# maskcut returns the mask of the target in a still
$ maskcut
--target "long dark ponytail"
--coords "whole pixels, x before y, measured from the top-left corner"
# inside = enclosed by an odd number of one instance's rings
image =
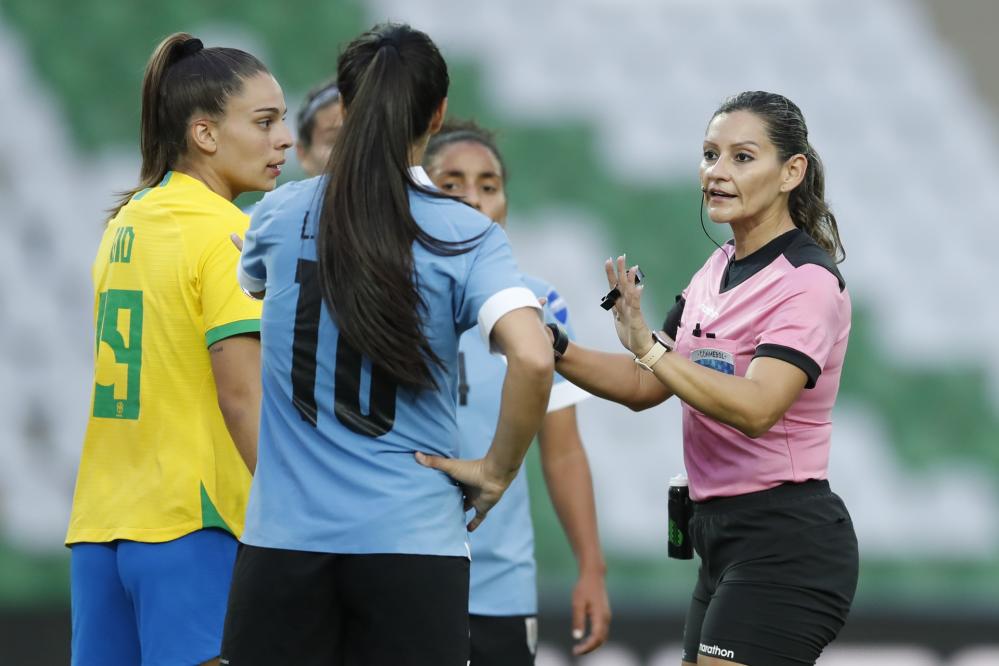
[[[141,163],[139,184],[133,189],[120,193],[118,201],[109,214],[113,218],[138,191],[158,184],[187,149],[187,126],[193,114],[198,112],[217,117],[223,115],[228,98],[241,91],[245,79],[268,69],[257,58],[241,50],[221,47],[203,48],[202,42],[188,33],[178,32],[166,37],[155,49],[147,65],[142,83],[140,138]]]
[[[796,226],[806,232],[839,263],[845,258],[845,251],[840,236],[836,220],[824,198],[824,170],[822,162],[808,138],[808,130],[802,113],[798,106],[782,95],[763,91],[747,91],[725,100],[712,117],[725,113],[743,110],[754,113],[764,121],[767,127],[768,136],[777,149],[780,161],[784,161],[799,153],[806,157],[808,164],[803,181],[790,193],[788,205],[791,217]]]
[[[443,196],[416,183],[409,171],[414,144],[428,132],[432,117],[448,94],[449,77],[445,61],[429,36],[406,25],[386,24],[375,27],[350,43],[339,58],[337,79],[345,110],[345,120],[333,150],[321,210],[317,240],[318,270],[322,296],[341,333],[352,347],[372,360],[401,385],[415,389],[436,387],[429,364],[444,365],[432,349],[421,324],[426,307],[418,291],[414,271],[413,246],[415,241],[436,254],[451,255],[469,250],[469,243],[442,241],[427,234],[411,215],[408,190],[412,187],[434,196]]]

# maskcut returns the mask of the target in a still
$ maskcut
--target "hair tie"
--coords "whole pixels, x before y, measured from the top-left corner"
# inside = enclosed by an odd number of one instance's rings
[[[197,38],[192,38],[183,42],[177,47],[178,59],[184,58],[194,54],[200,51],[204,48],[202,41]]]
[[[305,105],[299,116],[299,125],[303,125],[312,119],[315,114],[322,108],[336,101],[340,96],[340,91],[337,84],[333,83],[320,91],[309,101]]]
[[[399,43],[395,38],[387,36],[382,36],[379,40],[377,44],[377,50],[380,50],[385,47],[389,47],[394,48],[398,53],[399,49]]]

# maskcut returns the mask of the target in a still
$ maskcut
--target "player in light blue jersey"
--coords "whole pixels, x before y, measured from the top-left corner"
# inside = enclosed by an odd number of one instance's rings
[[[533,532],[525,473],[520,472],[487,522],[471,536],[472,556],[470,600],[469,606],[472,644],[471,666],[516,666],[533,664],[537,635],[537,600]],[[605,567],[599,543],[590,470],[577,427],[574,403],[588,395],[556,375],[548,412],[539,435],[542,467],[551,498],[571,544],[579,566],[579,578],[573,594],[573,628],[577,655],[595,650],[607,639],[610,613],[604,578]],[[505,188],[507,171],[492,134],[471,122],[450,121],[431,140],[423,159],[429,174],[441,191],[459,197],[504,227],[507,213]],[[475,329],[462,334],[459,350],[458,419],[462,456],[479,457],[490,444],[497,424],[505,366],[502,359],[491,354]],[[543,280],[524,275],[523,280],[536,296],[546,299],[545,320],[572,332],[567,305],[553,287]]]
[[[476,510],[467,530],[475,530],[515,477],[548,403],[554,362],[535,296],[521,281],[504,233],[485,216],[437,191],[419,165],[428,140],[446,115],[447,67],[429,36],[402,25],[381,25],[355,39],[340,56],[337,75],[346,119],[324,176],[283,186],[261,201],[246,237],[238,276],[246,291],[265,298],[261,330],[263,390],[258,461],[230,597],[222,648],[223,662],[237,666],[288,664],[394,664],[465,666],[468,658],[468,552],[464,508]],[[487,343],[508,358],[500,422],[490,448],[477,460],[459,460],[456,406],[459,336],[476,324]]]
[[[343,123],[343,112],[339,89],[333,79],[321,83],[310,89],[303,100],[296,118],[297,138],[295,146],[297,159],[302,170],[310,177],[321,174],[329,159],[338,133]]]

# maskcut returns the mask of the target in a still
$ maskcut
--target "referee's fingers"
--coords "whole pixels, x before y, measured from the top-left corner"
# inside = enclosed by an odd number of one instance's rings
[[[628,270],[626,266],[626,255],[622,255],[617,258],[617,273],[619,280],[619,287],[624,294],[630,286],[628,283]]]
[[[608,286],[611,288],[617,287],[617,277],[614,268],[613,262],[611,258],[608,258],[605,262],[605,271],[608,282]]]
[[[231,241],[236,247],[241,252],[243,248],[243,240],[238,234],[234,233],[230,235]]]

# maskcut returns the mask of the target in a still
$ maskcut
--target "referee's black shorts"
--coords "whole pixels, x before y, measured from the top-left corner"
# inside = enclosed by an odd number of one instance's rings
[[[386,554],[344,555],[242,546],[237,556],[222,640],[221,665],[235,666],[466,666],[469,656],[468,593],[469,585],[469,560],[464,557]]]
[[[698,653],[752,666],[796,666],[815,663],[825,646],[835,638],[847,618],[856,588],[859,564],[857,542],[851,519],[841,499],[831,492],[827,481],[810,481],[798,484],[785,484],[765,491],[695,503],[689,529],[693,546],[702,560],[684,632],[684,661],[696,662]]]

